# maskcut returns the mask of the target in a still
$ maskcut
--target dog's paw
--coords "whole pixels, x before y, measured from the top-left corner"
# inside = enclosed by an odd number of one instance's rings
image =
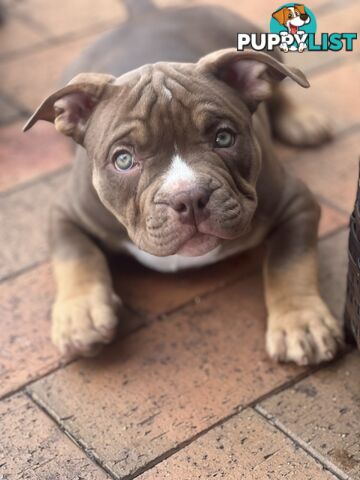
[[[279,113],[274,120],[274,128],[276,136],[285,143],[297,147],[312,147],[320,145],[330,140],[333,136],[332,126],[326,116],[314,109],[309,108],[302,106],[296,107],[292,107],[283,112]]]
[[[276,313],[269,316],[269,324],[266,337],[266,345],[267,351],[271,358],[279,362],[294,362],[299,365],[309,365],[332,360],[343,343],[343,333],[340,323],[333,317],[324,303],[320,298],[313,302],[310,301],[311,305],[289,310],[282,313]]]
[[[109,289],[101,285],[96,285],[86,290],[87,293],[76,296],[66,299],[57,300],[53,307],[52,316],[52,330],[51,334],[53,342],[63,356],[73,355],[92,356],[97,354],[101,349],[103,345],[111,342],[115,335],[117,323],[117,312],[120,302],[119,298]]]

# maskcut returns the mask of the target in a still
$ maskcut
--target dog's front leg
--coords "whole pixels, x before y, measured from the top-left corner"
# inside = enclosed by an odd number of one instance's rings
[[[84,232],[62,211],[61,207],[54,207],[51,213],[50,235],[51,239],[52,262],[57,288],[57,295],[52,312],[52,340],[63,355],[74,354],[89,356],[96,354],[103,344],[109,343],[114,338],[117,322],[117,317],[116,313],[119,301],[113,290],[111,277],[106,260],[102,252]]]
[[[331,314],[319,294],[317,267],[317,231],[320,214],[319,206],[309,190],[298,180],[291,178],[286,180],[285,194],[277,224],[269,239],[267,260],[265,266],[265,282],[268,317],[266,344],[269,355],[277,361],[292,361],[300,365],[313,364],[333,359],[342,340],[342,330],[340,324]]]

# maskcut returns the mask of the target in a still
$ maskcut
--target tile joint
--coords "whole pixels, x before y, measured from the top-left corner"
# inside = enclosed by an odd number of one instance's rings
[[[323,469],[328,471],[332,474],[339,480],[350,480],[352,479],[328,459],[289,429],[281,422],[272,415],[263,407],[259,404],[257,404],[252,407],[266,422],[270,424],[290,440],[303,451],[321,465]]]

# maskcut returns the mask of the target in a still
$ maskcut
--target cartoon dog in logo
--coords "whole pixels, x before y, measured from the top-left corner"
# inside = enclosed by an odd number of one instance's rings
[[[304,34],[305,32],[299,29],[301,27],[306,24],[310,23],[310,17],[305,11],[305,6],[301,4],[295,4],[291,7],[284,7],[276,11],[271,16],[278,21],[281,25],[287,28],[289,34],[293,35],[300,34]],[[280,48],[285,52],[289,50],[297,50],[302,53],[307,47],[306,42],[300,42],[298,47],[294,46],[289,47],[287,43],[284,42],[280,44]]]

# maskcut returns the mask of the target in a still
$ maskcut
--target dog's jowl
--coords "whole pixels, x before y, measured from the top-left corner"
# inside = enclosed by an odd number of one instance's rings
[[[280,80],[287,78],[304,88],[310,85],[301,71],[283,64],[279,52],[264,53],[248,50],[237,52],[233,43],[239,28],[246,32],[256,31],[256,27],[220,8],[199,7],[158,9],[145,2],[128,2],[130,13],[128,23],[98,40],[70,69],[71,81],[44,101],[26,125],[27,130],[39,119],[53,122],[57,130],[73,138],[78,145],[70,182],[63,198],[58,199],[51,213],[51,250],[58,291],[53,310],[52,339],[62,353],[94,354],[103,344],[111,341],[116,331],[118,298],[114,293],[105,254],[109,250],[126,252],[147,265],[162,271],[172,271],[209,264],[264,242],[268,245],[264,270],[268,318],[266,349],[273,359],[301,364],[316,363],[333,358],[342,340],[341,328],[320,297],[318,289],[316,249],[319,207],[314,197],[303,183],[290,175],[278,161],[272,146],[273,136],[295,146],[312,146],[326,141],[330,135],[328,125],[321,115],[293,102],[283,91]],[[144,11],[134,11],[137,5],[143,5]]]

